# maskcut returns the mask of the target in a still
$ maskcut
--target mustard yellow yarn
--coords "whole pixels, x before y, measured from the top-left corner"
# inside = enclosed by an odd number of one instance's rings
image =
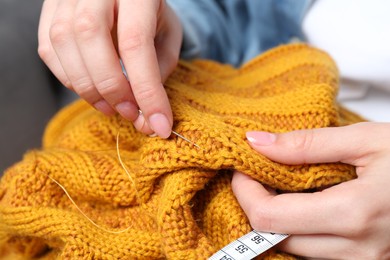
[[[146,136],[136,131],[130,123],[118,117],[105,117],[82,101],[75,102],[58,113],[49,124],[44,136],[42,149],[28,152],[22,161],[7,170],[0,183],[0,255],[12,259],[56,259],[205,259],[227,244],[251,230],[248,220],[235,199],[230,186],[232,169],[236,169],[281,192],[312,191],[355,178],[354,168],[338,163],[291,166],[278,164],[253,151],[246,142],[245,131],[252,130],[283,132],[300,129],[337,126],[358,122],[361,118],[340,107],[335,100],[338,82],[338,74],[335,64],[326,53],[302,44],[282,46],[269,51],[238,69],[208,61],[181,62],[166,83],[166,90],[170,99],[174,115],[174,130],[198,144],[200,149],[173,135],[167,140]],[[78,212],[64,192],[51,178],[62,184],[82,210],[100,226],[112,230],[131,229],[119,234],[113,234],[97,228]],[[116,137],[120,130],[119,145],[122,159],[130,173],[134,183],[129,180],[117,157]],[[294,257],[272,251],[261,257],[269,259],[285,259]]]

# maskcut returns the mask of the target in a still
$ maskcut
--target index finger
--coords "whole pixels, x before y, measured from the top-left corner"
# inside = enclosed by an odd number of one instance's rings
[[[135,1],[121,1],[119,6],[118,27],[118,48],[128,76],[134,96],[149,125],[158,136],[165,138],[170,136],[173,122],[171,109],[168,98],[162,83],[154,41],[157,29],[158,13],[160,6],[160,1],[148,1],[139,0]]]
[[[362,166],[366,165],[369,157],[380,151],[388,150],[387,144],[390,140],[390,135],[388,135],[390,124],[386,123],[357,123],[347,126],[300,130],[278,134],[274,134],[263,132],[247,132],[247,138],[254,149],[272,160],[287,164],[299,164],[337,162],[342,162],[357,166]]]

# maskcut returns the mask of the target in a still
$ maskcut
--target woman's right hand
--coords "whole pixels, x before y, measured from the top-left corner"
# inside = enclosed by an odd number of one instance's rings
[[[178,62],[182,39],[182,29],[178,18],[164,0],[156,1],[134,0],[46,0],[43,5],[38,35],[39,39],[39,55],[46,64],[63,85],[72,90],[98,110],[107,115],[118,113],[128,120],[132,121],[137,129],[146,134],[156,134],[163,138],[170,137],[173,121],[171,108],[163,84]],[[127,72],[128,80],[123,74],[119,60],[121,59]]]

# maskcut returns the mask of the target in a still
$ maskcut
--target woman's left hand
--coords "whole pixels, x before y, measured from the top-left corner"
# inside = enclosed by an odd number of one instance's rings
[[[238,172],[234,174],[232,184],[233,191],[255,230],[290,234],[293,235],[279,246],[282,251],[305,257],[336,259],[390,259],[390,123],[360,123],[344,127],[294,131],[283,134],[273,134],[262,132],[247,132],[247,138],[254,149],[272,160],[287,164],[300,164],[342,162],[356,167],[357,178],[314,193],[297,193],[276,195],[273,191],[247,176]]]

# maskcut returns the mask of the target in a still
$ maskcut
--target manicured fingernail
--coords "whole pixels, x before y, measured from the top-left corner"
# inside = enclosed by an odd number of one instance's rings
[[[115,113],[115,112],[109,104],[105,100],[101,100],[97,102],[92,105],[99,111],[105,114],[106,115],[114,115]]]
[[[151,130],[146,121],[142,113],[139,113],[139,114],[138,118],[134,121],[133,122],[134,127],[139,131],[140,131],[150,136],[151,136],[155,135],[153,131],[154,130]]]
[[[120,103],[115,106],[116,109],[120,114],[122,116],[126,119],[132,121],[136,120],[138,116],[138,107],[132,103],[127,101]]]
[[[270,145],[274,143],[276,139],[276,135],[268,132],[256,131],[246,132],[246,136],[249,142],[255,145],[261,146],[265,146]]]
[[[146,121],[142,113],[139,113],[139,115],[136,120],[133,121],[133,124],[135,128],[139,131],[141,131],[144,127],[146,123]]]
[[[171,130],[172,132],[171,126],[166,116],[160,113],[157,113],[150,116],[149,119],[150,126],[155,133],[162,138],[168,138],[171,134]]]

